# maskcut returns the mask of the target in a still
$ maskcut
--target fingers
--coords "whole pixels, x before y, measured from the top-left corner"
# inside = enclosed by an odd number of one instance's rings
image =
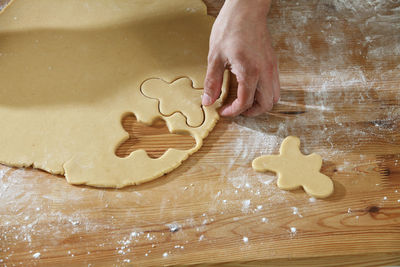
[[[280,87],[279,74],[278,65],[276,62],[273,71],[272,80],[273,98],[273,103],[275,104],[279,101],[280,97]]]
[[[271,110],[273,106],[273,97],[270,91],[265,90],[261,89],[257,89],[253,106],[249,109],[244,112],[243,115],[248,116],[257,116]]]
[[[278,102],[280,95],[279,78],[277,68],[272,65],[270,71],[264,72],[260,79],[255,96],[255,100],[253,106],[249,109],[242,114],[248,116],[257,116],[269,111],[273,108],[273,104]]]
[[[253,105],[256,88],[257,80],[251,77],[249,81],[238,79],[238,85],[237,98],[231,103],[226,105],[221,108],[220,113],[223,116],[236,116],[242,113],[248,109]]]
[[[209,58],[207,72],[204,84],[204,92],[202,98],[202,104],[206,106],[212,105],[220,96],[221,90],[225,68],[223,61],[219,58]]]

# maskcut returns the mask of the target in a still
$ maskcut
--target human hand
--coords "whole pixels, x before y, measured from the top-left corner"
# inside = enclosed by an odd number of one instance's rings
[[[225,2],[223,7],[213,26],[210,38],[210,48],[208,58],[208,67],[204,87],[204,92],[202,100],[202,104],[206,106],[213,104],[216,100],[220,96],[224,70],[228,67],[234,75],[235,73],[238,83],[237,98],[231,103],[224,105],[220,110],[221,116],[236,116],[240,114],[247,116],[256,116],[266,112],[272,109],[274,103],[278,102],[280,95],[280,87],[277,60],[271,45],[271,41],[266,22],[266,18],[269,11],[270,4],[270,0],[230,0]]]

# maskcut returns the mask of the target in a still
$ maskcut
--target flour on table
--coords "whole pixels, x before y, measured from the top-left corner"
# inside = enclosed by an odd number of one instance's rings
[[[178,254],[181,249],[174,246],[185,245],[184,253],[201,244],[217,243],[219,239],[207,233],[213,226],[202,222],[212,218],[219,224],[223,219],[244,229],[246,219],[254,219],[260,231],[276,230],[278,234],[286,235],[288,239],[300,237],[300,226],[309,214],[317,212],[321,201],[306,196],[302,199],[292,198],[292,193],[282,192],[274,184],[275,176],[268,174],[249,174],[248,169],[251,160],[259,155],[276,153],[284,137],[293,134],[300,136],[305,153],[316,152],[322,156],[329,171],[336,167],[342,176],[353,170],[370,165],[375,161],[366,154],[351,154],[355,158],[343,159],[349,151],[358,151],[360,143],[372,138],[397,145],[396,139],[382,139],[392,133],[399,133],[399,126],[390,122],[400,120],[399,107],[392,104],[400,102],[400,93],[387,100],[382,92],[386,90],[398,90],[399,84],[387,81],[400,79],[399,42],[391,41],[398,36],[400,24],[399,8],[395,1],[336,1],[313,1],[318,8],[310,8],[303,12],[296,10],[297,6],[310,6],[309,1],[274,1],[281,15],[269,17],[269,27],[281,62],[288,61],[293,67],[280,64],[283,94],[280,105],[307,113],[282,117],[279,112],[253,119],[243,118],[234,118],[222,135],[235,131],[240,132],[240,137],[221,146],[221,153],[228,156],[228,162],[215,160],[219,172],[217,184],[208,184],[201,181],[191,181],[175,193],[171,200],[204,194],[208,202],[199,214],[188,212],[184,214],[165,197],[156,202],[148,190],[126,190],[119,199],[113,190],[96,190],[94,197],[104,208],[99,210],[108,215],[105,221],[99,221],[92,217],[90,208],[79,206],[92,200],[91,190],[82,191],[78,188],[60,190],[64,181],[56,177],[38,178],[35,172],[0,166],[0,202],[8,204],[1,209],[3,215],[0,236],[0,262],[9,265],[18,257],[14,252],[22,243],[28,249],[31,266],[38,260],[31,256],[39,251],[42,259],[49,254],[41,250],[43,237],[53,236],[48,246],[56,246],[71,235],[96,236],[99,232],[106,233],[105,238],[95,243],[92,253],[96,250],[114,251],[113,257],[121,262],[128,258],[133,262],[152,258],[162,259],[163,253],[170,251]],[[152,232],[154,221],[150,221],[133,207],[156,205],[160,216],[155,219],[164,233]],[[376,203],[398,207],[400,202],[400,188],[394,186],[389,194],[376,194]],[[347,127],[351,122],[343,114],[342,109],[350,110],[355,115],[360,114],[367,125],[354,131]],[[279,212],[300,224],[290,224],[285,228],[279,228],[274,213],[279,205],[285,206]],[[337,210],[339,214],[355,218],[360,207],[348,204]],[[170,231],[166,225],[172,222],[180,224],[188,233],[186,237]],[[131,208],[121,215],[117,205],[125,199],[129,196]],[[324,45],[324,58],[318,58],[312,48],[315,43]],[[384,112],[379,114],[373,109],[367,114],[370,104],[379,102]],[[239,246],[243,246],[243,235],[254,241],[248,232],[241,232],[236,241]],[[129,216],[129,223],[120,223],[111,216]],[[304,92],[304,102],[299,102],[292,90]],[[346,146],[341,147],[333,146],[338,135]],[[379,190],[384,184],[380,181],[373,181],[373,190]],[[242,213],[243,201],[251,199],[249,209]],[[77,253],[71,248],[65,248],[63,253],[69,257]],[[361,67],[353,58],[364,60],[368,68]],[[145,248],[137,254],[135,245],[145,243]],[[144,229],[132,227],[132,220],[148,228]],[[346,32],[345,26],[354,29],[350,34],[344,35],[337,31]],[[289,74],[283,70],[294,67],[300,71]],[[208,164],[208,158],[197,159],[199,164]],[[37,195],[43,188],[49,189],[45,196]],[[293,206],[297,207],[303,218],[293,213]],[[343,179],[349,181],[361,181],[350,176]],[[190,175],[199,171],[189,169],[185,174]],[[323,31],[307,32],[311,28],[318,28]],[[41,226],[48,223],[46,217],[51,218],[47,228]],[[4,51],[0,51],[0,58],[7,56]],[[318,27],[311,27],[317,21],[321,22]],[[337,166],[329,166],[329,162],[336,162]],[[127,233],[119,232],[122,225]],[[386,58],[389,52],[393,62]],[[122,249],[126,254],[117,254]],[[256,208],[262,204],[262,211]],[[349,39],[360,43],[350,43]],[[83,237],[83,242],[91,241]],[[347,193],[353,188],[347,187]],[[352,34],[359,34],[355,39]],[[183,190],[186,185],[190,190]],[[307,72],[306,79],[303,72]],[[167,181],[174,183],[174,179]]]

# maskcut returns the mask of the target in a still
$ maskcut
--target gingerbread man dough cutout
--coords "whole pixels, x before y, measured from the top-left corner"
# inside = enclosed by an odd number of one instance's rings
[[[177,112],[181,112],[187,119],[187,124],[191,127],[199,127],[204,121],[204,113],[202,107],[201,100],[202,90],[194,88],[191,79],[184,77],[176,80],[171,83],[169,83],[161,79],[154,78],[146,81],[142,84],[141,89],[142,93],[147,97],[159,100],[159,112],[165,116],[170,116]]]
[[[298,137],[290,136],[285,138],[280,148],[280,155],[269,155],[256,158],[252,163],[253,169],[260,172],[271,171],[277,173],[278,177],[277,184],[280,189],[287,190],[291,190],[303,187],[307,194],[317,198],[326,198],[332,194],[334,188],[332,180],[327,176],[319,172],[322,165],[322,157],[314,153],[309,155],[303,155],[300,151],[300,141]]]

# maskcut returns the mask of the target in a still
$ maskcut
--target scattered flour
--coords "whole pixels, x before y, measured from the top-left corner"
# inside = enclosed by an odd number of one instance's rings
[[[298,8],[285,8],[294,4],[291,0],[281,0],[276,3],[280,9],[280,17],[270,17],[270,29],[274,40],[278,42],[277,53],[281,59],[281,70],[295,68],[301,71],[288,75],[284,70],[280,73],[286,93],[280,104],[305,113],[288,117],[277,112],[271,115],[254,118],[234,117],[224,133],[239,132],[241,136],[220,148],[222,153],[230,156],[226,165],[217,166],[224,188],[218,191],[205,187],[186,186],[176,194],[177,198],[187,195],[211,191],[209,206],[203,211],[208,213],[201,216],[187,212],[189,218],[177,218],[181,211],[171,206],[169,198],[161,200],[158,222],[170,228],[165,233],[153,232],[149,229],[130,228],[123,239],[110,236],[96,246],[102,249],[113,249],[122,262],[129,263],[136,243],[145,242],[155,251],[158,244],[174,235],[178,244],[184,244],[185,235],[179,236],[175,232],[184,227],[196,229],[199,234],[198,242],[216,241],[201,233],[208,229],[208,224],[230,213],[230,208],[242,211],[241,217],[232,217],[235,223],[257,212],[261,219],[257,219],[260,225],[267,228],[276,222],[266,212],[282,202],[288,212],[303,218],[298,208],[286,205],[291,195],[276,188],[274,174],[249,172],[252,159],[260,155],[276,153],[283,138],[292,134],[301,137],[303,153],[317,152],[327,161],[338,161],[346,151],[357,151],[360,143],[367,138],[384,138],[387,133],[399,131],[399,125],[390,125],[390,121],[400,118],[400,110],[392,105],[391,101],[400,101],[400,94],[394,99],[384,99],[380,91],[398,89],[398,83],[381,83],[390,79],[399,79],[400,67],[399,61],[400,53],[400,10],[396,1],[348,0],[315,1],[316,9],[301,13]],[[100,232],[109,233],[121,231],[118,222],[118,216],[126,216],[141,225],[151,225],[155,222],[144,221],[134,208],[121,215],[114,200],[124,201],[124,194],[108,190],[77,188],[64,190],[65,182],[53,177],[39,180],[23,170],[0,166],[0,203],[8,203],[1,219],[0,246],[3,257],[0,262],[12,260],[12,250],[22,242],[29,249],[35,250],[43,236],[54,236],[48,242],[48,246],[57,246],[61,240],[68,240],[69,236],[90,235]],[[91,215],[93,206],[78,208],[81,203],[90,203],[87,194],[97,191],[97,196],[107,210],[105,222],[94,219]],[[376,121],[372,125],[354,130],[346,126],[351,121],[341,110],[351,110],[354,116],[363,116],[365,121]],[[146,192],[131,191],[132,207],[143,205],[154,205],[153,200]],[[379,116],[373,111],[365,113],[372,102],[380,102],[384,111]],[[352,37],[345,34],[344,27],[353,27],[351,34],[360,35],[355,44],[347,41]],[[344,161],[337,168],[341,173],[350,170],[354,162]],[[319,31],[308,32],[315,21],[321,21]],[[314,208],[315,198],[305,198],[304,205]],[[171,247],[157,252],[159,256],[163,251],[174,248],[180,251],[184,246],[173,243]],[[37,184],[49,189],[46,194],[39,196]],[[343,139],[343,147],[334,147],[337,136]],[[165,218],[166,210],[173,210],[174,218]],[[297,233],[296,227],[290,227],[289,233],[293,238]],[[308,6],[308,0],[299,0],[297,6]],[[324,50],[323,54],[314,53],[316,45]],[[366,66],[361,66],[353,59],[364,60]],[[299,88],[305,103],[298,102]],[[32,254],[33,259],[40,259],[41,253]],[[150,256],[151,249],[140,256]],[[162,257],[168,257],[169,252],[163,252]],[[244,244],[249,241],[248,237],[243,237]],[[304,206],[299,206],[306,217]],[[70,250],[67,255],[74,257]],[[0,56],[8,56],[0,51]],[[308,73],[307,78],[301,69]],[[347,212],[352,213],[350,207]]]
[[[201,235],[198,240],[198,241],[202,241],[204,239],[204,235]]]
[[[310,197],[309,200],[310,203],[315,203],[316,202],[316,198],[312,197]]]
[[[241,209],[243,213],[248,213],[249,211],[250,206],[251,202],[251,200],[249,199],[242,201],[242,209]]]
[[[40,258],[41,254],[42,253],[36,252],[38,253],[33,254],[33,258],[37,259]]]
[[[292,207],[293,214],[296,215],[301,218],[303,217],[299,212],[298,208],[296,207]]]
[[[179,223],[174,222],[174,223],[167,224],[166,226],[169,228],[170,232],[176,232],[180,230],[181,229],[181,225],[177,224]]]

